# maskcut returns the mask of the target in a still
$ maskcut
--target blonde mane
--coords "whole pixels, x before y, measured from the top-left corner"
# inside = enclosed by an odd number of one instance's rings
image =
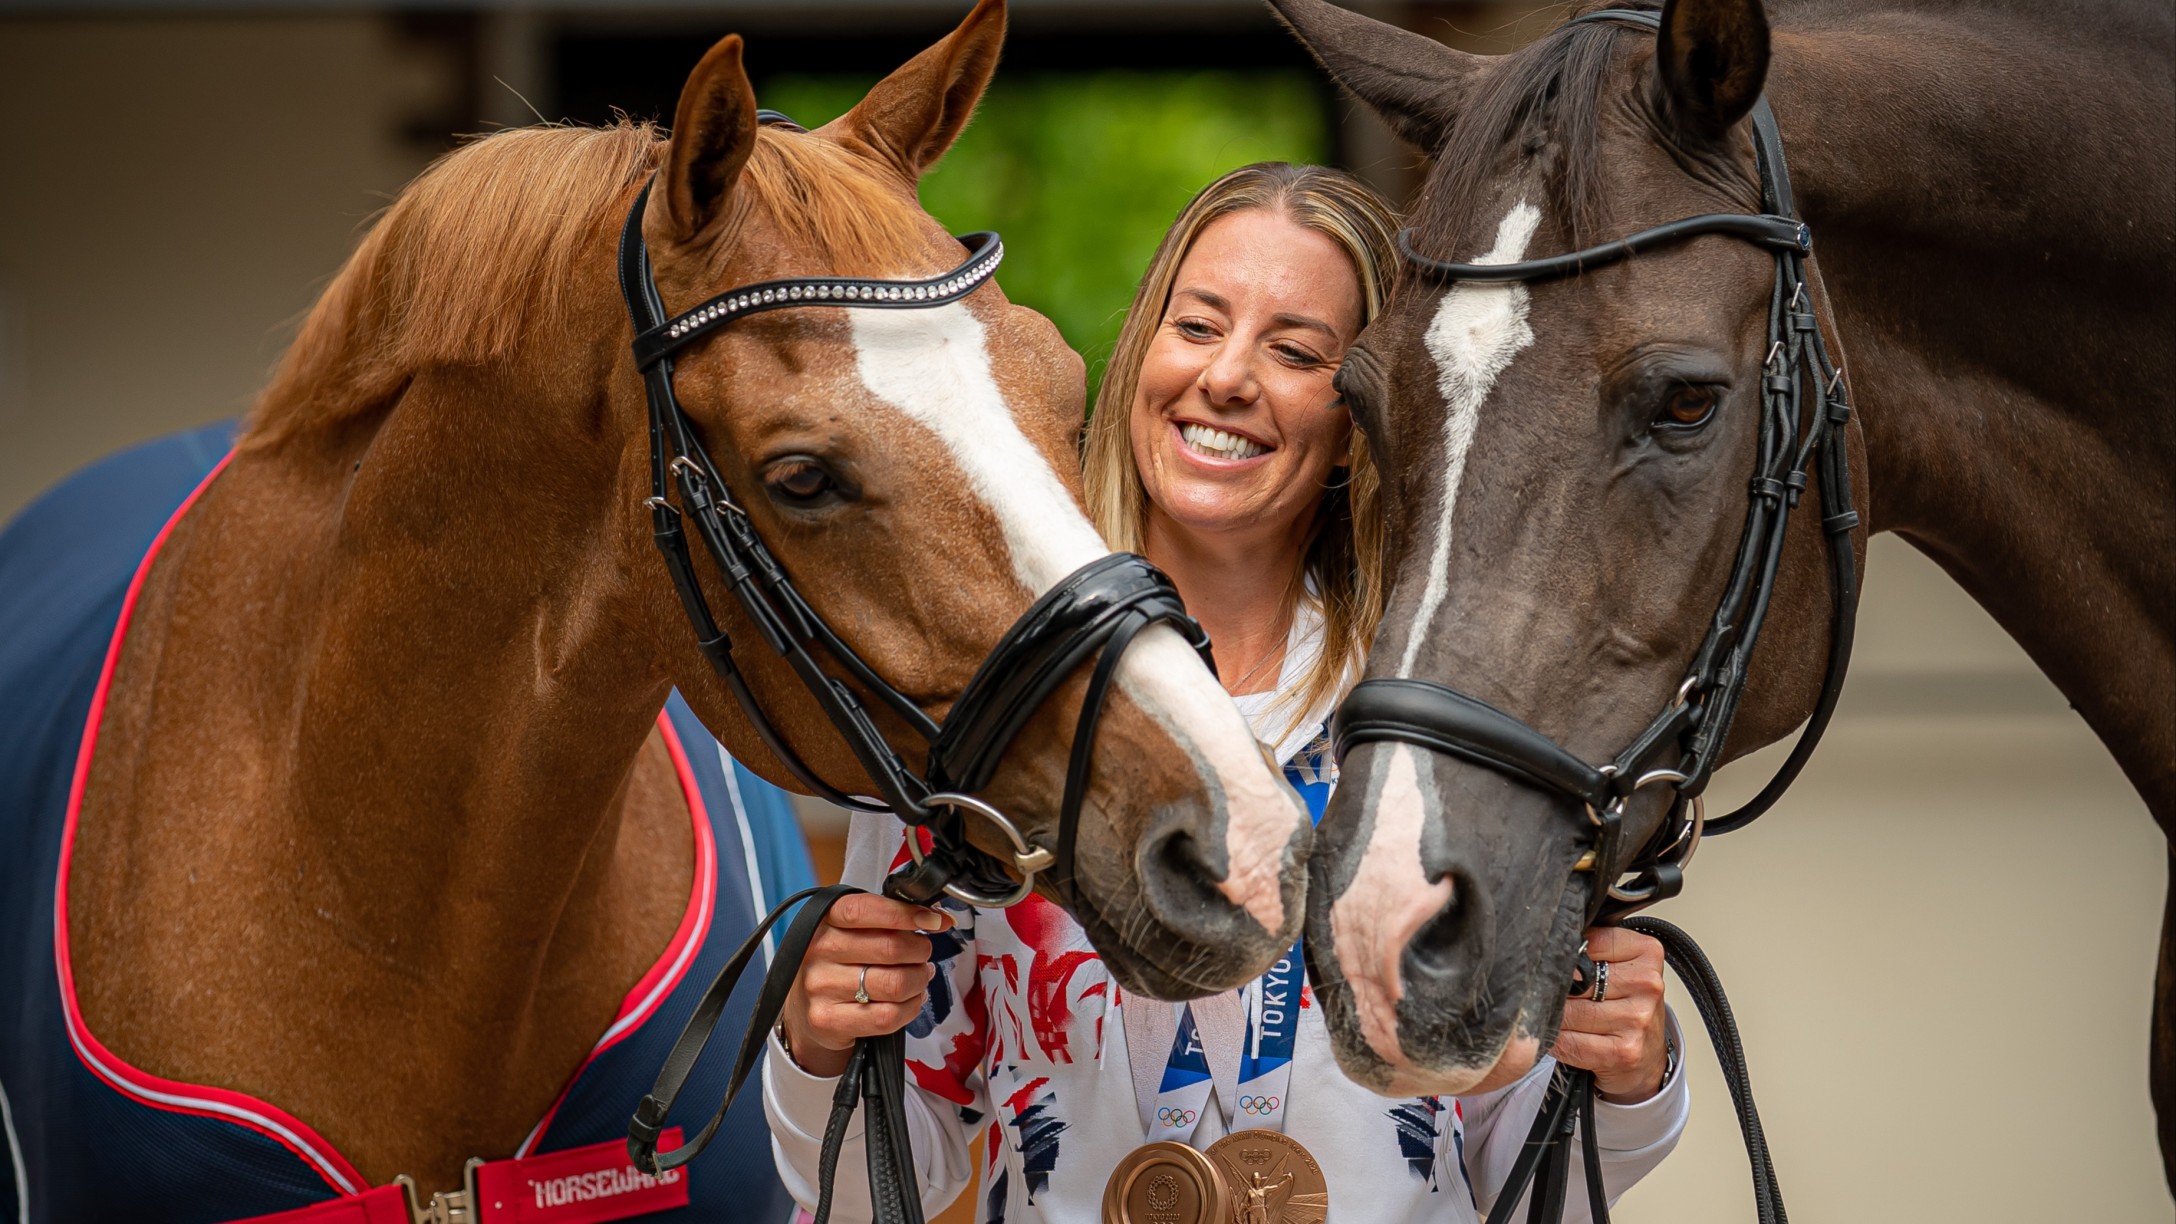
[[[623,121],[607,128],[545,126],[505,130],[465,145],[435,161],[386,208],[313,307],[253,412],[242,444],[260,446],[357,417],[386,402],[414,373],[434,366],[483,364],[511,358],[527,338],[552,334],[588,306],[579,290],[611,284],[608,254],[629,192],[663,161],[664,133],[652,123]],[[926,220],[896,178],[827,139],[765,129],[740,179],[751,204],[768,210],[780,233],[795,235],[815,247],[810,274],[887,275],[926,244]]]

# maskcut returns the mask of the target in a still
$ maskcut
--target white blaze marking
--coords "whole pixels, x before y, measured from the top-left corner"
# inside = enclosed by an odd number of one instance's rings
[[[1075,570],[1109,551],[1045,458],[1020,431],[991,371],[984,326],[962,303],[911,310],[847,310],[857,354],[858,375],[873,394],[932,431],[950,451],[975,496],[994,513],[1004,534],[1017,578],[1038,597]]]
[[[1448,878],[1430,883],[1421,866],[1421,842],[1427,808],[1416,749],[1401,743],[1375,749],[1388,752],[1373,810],[1374,825],[1351,883],[1331,907],[1331,932],[1337,958],[1352,987],[1356,1013],[1363,1036],[1378,1055],[1400,1070],[1408,1067],[1397,1034],[1396,1004],[1404,993],[1400,965],[1404,951],[1419,928],[1451,902],[1454,890]]]
[[[932,431],[952,455],[969,488],[999,522],[1016,576],[1037,598],[1082,566],[1108,553],[1107,547],[1048,462],[1020,430],[991,371],[984,327],[964,303],[914,310],[847,310],[860,378],[873,394]],[[1264,761],[1241,714],[1173,629],[1158,624],[1139,635],[1119,665],[1119,687],[1207,769],[1225,804],[1225,845],[1230,867],[1218,890],[1270,931],[1282,931],[1285,917],[1280,886],[1285,848],[1307,815],[1304,806]]]
[[[1443,475],[1439,515],[1428,575],[1416,614],[1408,628],[1404,654],[1397,672],[1408,675],[1446,594],[1453,516],[1481,406],[1504,369],[1534,338],[1528,322],[1529,293],[1523,283],[1460,282],[1445,294],[1423,341],[1438,367],[1438,388],[1445,402]],[[1521,260],[1540,220],[1540,211],[1522,199],[1500,221],[1494,247],[1470,261],[1479,264],[1506,264]]]

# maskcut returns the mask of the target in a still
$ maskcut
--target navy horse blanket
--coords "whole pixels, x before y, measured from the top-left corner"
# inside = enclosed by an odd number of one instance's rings
[[[66,955],[61,876],[73,820],[72,795],[95,725],[108,660],[137,578],[167,524],[217,470],[233,436],[224,424],[151,442],[82,471],[46,494],[0,532],[0,1121],[8,1149],[0,1170],[0,1224],[147,1221],[206,1224],[274,1216],[289,1224],[410,1224],[401,1188],[371,1185],[303,1120],[238,1092],[165,1080],[130,1066],[107,1051],[77,1013]],[[813,882],[805,848],[786,796],[730,760],[676,693],[659,719],[693,816],[697,857],[694,888],[679,931],[518,1152],[478,1154],[479,1224],[576,1224],[626,1218],[660,1221],[726,1220],[786,1224],[794,1210],[773,1169],[761,1106],[751,1093],[734,1108],[715,1143],[679,1177],[647,1179],[626,1163],[626,1123],[703,988],[774,901]],[[690,1080],[689,1101],[722,1096],[724,1060],[712,1060]],[[746,1025],[751,996],[730,1007],[724,1026]]]

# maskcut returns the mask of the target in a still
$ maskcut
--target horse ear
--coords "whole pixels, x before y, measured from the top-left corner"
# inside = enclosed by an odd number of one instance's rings
[[[1687,137],[1717,140],[1752,109],[1761,94],[1770,55],[1769,29],[1760,0],[1669,0],[1662,11],[1656,54],[1658,89],[1665,115]]]
[[[951,35],[924,51],[875,86],[858,105],[823,130],[836,132],[845,142],[858,144],[893,167],[913,183],[940,159],[964,129],[995,72],[1006,30],[1006,0],[982,0]]]
[[[1431,154],[1441,148],[1480,57],[1453,50],[1425,36],[1330,4],[1323,0],[1267,0],[1282,21],[1338,84],[1374,110],[1399,136]]]
[[[718,215],[757,141],[757,122],[754,92],[743,65],[741,37],[737,34],[724,37],[706,53],[687,79],[678,102],[665,172],[663,200],[671,236],[683,242],[694,240]]]

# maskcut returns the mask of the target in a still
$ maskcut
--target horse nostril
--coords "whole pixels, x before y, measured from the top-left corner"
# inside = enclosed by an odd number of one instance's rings
[[[1152,834],[1141,860],[1145,883],[1151,883],[1153,890],[1167,895],[1178,894],[1192,902],[1214,894],[1213,881],[1223,876],[1226,865],[1214,858],[1191,832],[1183,828],[1168,828],[1160,837]]]
[[[1432,978],[1452,977],[1472,964],[1482,942],[1482,935],[1469,902],[1472,886],[1471,881],[1454,875],[1450,900],[1416,929],[1407,946],[1406,953],[1411,969]]]

